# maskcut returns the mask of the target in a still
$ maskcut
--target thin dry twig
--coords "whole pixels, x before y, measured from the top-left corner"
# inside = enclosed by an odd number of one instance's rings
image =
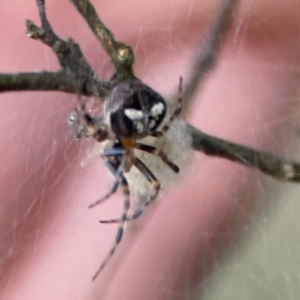
[[[193,149],[203,152],[210,156],[215,156],[225,158],[242,164],[247,166],[256,168],[266,174],[283,181],[300,182],[300,163],[284,160],[271,154],[261,151],[256,150],[231,142],[206,134],[190,125],[187,125],[193,141],[192,145]]]
[[[84,85],[84,81],[73,77],[63,71],[59,71],[57,72],[48,72],[28,73],[6,74],[1,73],[0,78],[0,92],[33,91],[59,91],[67,93],[77,94],[80,93],[85,96],[91,96],[104,97],[108,94],[110,90],[110,86],[109,82],[104,81],[100,81],[96,79],[92,79]]]
[[[199,51],[196,52],[188,74],[185,77],[185,88],[183,96],[184,101],[183,106],[183,114],[186,115],[190,106],[196,91],[200,88],[203,82],[204,78],[207,74],[214,66],[217,61],[221,47],[223,43],[227,36],[227,33],[229,29],[233,19],[233,13],[236,7],[239,2],[238,0],[224,0],[221,5],[217,14],[213,22],[213,24],[206,37],[203,44],[202,42],[199,46]],[[172,99],[176,98],[176,91],[172,94],[174,95]]]
[[[71,1],[86,21],[93,32],[110,58],[114,66],[115,70],[114,76],[119,80],[124,80],[134,78],[134,74],[132,68],[134,61],[134,54],[132,48],[128,45],[122,42],[117,41],[112,33],[104,24],[100,19],[90,1],[86,0],[71,0]]]
[[[102,98],[106,96],[110,91],[110,82],[106,80],[102,80],[98,78],[84,57],[81,51],[80,46],[71,39],[66,41],[60,38],[54,33],[46,16],[44,4],[44,0],[37,0],[41,23],[41,27],[39,27],[29,20],[26,21],[26,36],[40,41],[51,48],[57,57],[61,66],[61,70],[54,72],[24,73],[14,74],[0,74],[0,92],[31,90],[60,91],[77,94]]]

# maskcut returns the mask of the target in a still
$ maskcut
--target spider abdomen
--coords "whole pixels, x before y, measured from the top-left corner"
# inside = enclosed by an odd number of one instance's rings
[[[120,138],[124,137],[127,138],[132,137],[138,139],[150,135],[155,132],[159,125],[160,125],[166,114],[166,104],[163,98],[156,92],[144,84],[139,79],[135,79],[130,81],[117,83],[112,90],[110,95],[106,101],[105,110],[105,116],[113,133]]]

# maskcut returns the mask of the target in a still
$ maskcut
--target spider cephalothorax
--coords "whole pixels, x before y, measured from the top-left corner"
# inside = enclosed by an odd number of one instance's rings
[[[137,79],[121,82],[114,83],[110,94],[105,101],[104,116],[93,116],[86,110],[85,105],[81,104],[79,108],[74,110],[69,119],[73,137],[77,139],[84,137],[92,137],[98,142],[106,142],[102,155],[108,168],[114,175],[115,179],[111,189],[105,196],[93,203],[89,207],[94,207],[108,198],[121,186],[125,196],[123,212],[121,218],[104,221],[101,223],[119,223],[119,228],[116,236],[116,240],[109,253],[93,278],[94,280],[106,264],[114,252],[122,238],[125,222],[139,217],[147,206],[156,198],[160,190],[161,184],[143,161],[136,156],[134,150],[139,150],[159,157],[161,161],[176,173],[179,173],[179,167],[169,160],[166,154],[162,151],[151,145],[141,143],[140,140],[149,136],[156,138],[165,136],[173,122],[179,115],[181,111],[182,93],[182,80],[180,77],[179,91],[177,107],[172,115],[166,121],[166,104],[163,98],[157,93]],[[130,191],[127,179],[124,174],[129,172],[133,166],[150,182],[154,189],[153,193],[149,195],[140,207],[129,217],[128,212],[130,204]],[[160,130],[157,129],[164,123]]]
[[[71,130],[71,135],[73,139],[78,139],[87,137],[91,137],[91,136],[100,142],[105,140],[109,138],[109,132],[107,124],[104,122],[104,118],[102,116],[98,117],[92,117],[85,109],[85,107],[82,103],[79,110],[76,107],[69,117],[69,121],[68,122],[70,126]]]

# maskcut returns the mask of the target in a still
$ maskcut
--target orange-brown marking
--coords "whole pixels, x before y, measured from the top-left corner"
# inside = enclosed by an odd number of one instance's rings
[[[123,138],[122,137],[121,142],[124,148],[129,149],[130,149],[134,148],[136,144],[136,140],[132,138]]]

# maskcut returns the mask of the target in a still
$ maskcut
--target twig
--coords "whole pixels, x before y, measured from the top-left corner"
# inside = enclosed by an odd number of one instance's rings
[[[82,16],[86,21],[93,32],[110,58],[115,68],[115,72],[114,76],[119,80],[124,80],[134,78],[134,74],[132,68],[134,61],[134,54],[130,46],[122,42],[115,40],[114,36],[108,28],[104,24],[100,19],[92,5],[89,0],[71,0],[75,6]]]
[[[207,155],[221,157],[235,161],[247,166],[256,168],[265,173],[279,180],[294,182],[300,182],[300,163],[283,160],[271,154],[265,152],[259,151],[237,144],[215,137],[206,134],[190,125],[187,125],[193,141],[192,147],[196,150],[203,152]]]
[[[103,98],[109,94],[111,85],[109,81],[101,80],[97,77],[92,69],[84,57],[78,44],[71,39],[66,41],[58,37],[51,28],[46,16],[44,4],[44,0],[37,0],[42,27],[39,27],[29,20],[26,23],[26,33],[28,37],[38,40],[52,48],[57,57],[59,62],[62,67],[60,71],[54,72],[29,73],[11,74],[0,74],[0,92],[27,90],[61,91],[71,93]]]
[[[66,72],[71,72],[74,76],[78,75],[79,76],[83,75],[88,77],[94,75],[94,71],[87,62],[82,53],[78,44],[76,44],[71,38],[65,41],[57,36],[53,31],[46,17],[45,9],[44,4],[44,0],[37,0],[42,27],[38,27],[31,21],[27,19],[26,26],[27,28],[26,33],[28,37],[39,40],[45,44],[52,48],[57,57],[62,68],[66,70]]]
[[[57,72],[49,72],[29,73],[7,74],[0,74],[0,92],[31,91],[59,91],[63,92],[76,94],[80,93],[86,96],[92,96],[105,97],[109,93],[110,89],[110,83],[106,81],[102,81],[95,78],[88,80],[78,80],[78,78],[74,78],[62,71]]]
[[[239,0],[222,0],[222,4],[215,18],[212,26],[203,44],[201,43],[199,46],[199,51],[195,55],[193,63],[191,64],[192,68],[190,68],[189,73],[185,78],[185,88],[183,96],[184,101],[183,104],[183,114],[187,114],[187,109],[191,106],[191,102],[195,93],[197,89],[199,89],[207,72],[212,69],[216,61],[220,51],[221,45],[224,41],[227,35],[228,30],[232,21],[232,15]],[[175,92],[172,99],[176,98],[177,93]]]

